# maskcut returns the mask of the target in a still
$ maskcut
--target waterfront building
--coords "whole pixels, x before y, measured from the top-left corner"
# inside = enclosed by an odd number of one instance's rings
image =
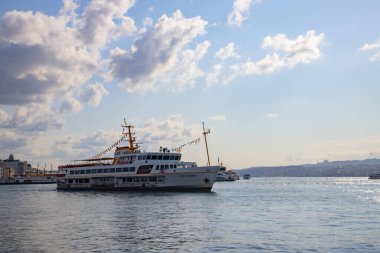
[[[19,176],[20,176],[26,173],[28,165],[26,161],[22,161],[14,159],[14,155],[12,154],[10,154],[8,159],[3,160],[3,164],[4,168],[13,170],[14,175]],[[5,172],[4,175],[6,175]],[[11,171],[6,171],[9,172]]]

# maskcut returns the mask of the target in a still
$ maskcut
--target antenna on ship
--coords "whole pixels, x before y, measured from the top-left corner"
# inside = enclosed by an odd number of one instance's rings
[[[207,155],[208,161],[208,166],[210,166],[210,161],[208,148],[207,139],[206,135],[209,134],[210,134],[210,129],[207,129],[207,132],[205,129],[204,122],[202,122],[203,126],[203,133],[202,133],[204,136],[206,148]]]
[[[135,133],[132,133],[131,129],[135,127],[134,126],[127,124],[127,123],[124,117],[124,125],[122,125],[123,130],[123,134],[126,136],[128,136],[129,145],[128,149],[129,149],[131,153],[134,153],[136,149],[137,150],[139,146],[137,145],[135,146],[134,144],[136,140],[135,136],[134,138],[133,135]],[[124,132],[124,128],[128,129],[127,130],[127,132]]]

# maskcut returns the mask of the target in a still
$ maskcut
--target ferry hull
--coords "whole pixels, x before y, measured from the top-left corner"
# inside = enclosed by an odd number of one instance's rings
[[[111,191],[126,191],[130,190],[134,191],[138,190],[139,191],[210,191],[212,188],[216,178],[216,173],[218,169],[218,166],[212,166],[202,170],[199,172],[175,173],[163,173],[145,174],[135,175],[137,174],[121,175],[94,176],[87,178],[83,178],[79,177],[75,178],[67,178],[59,180],[57,184],[57,190],[88,190]]]

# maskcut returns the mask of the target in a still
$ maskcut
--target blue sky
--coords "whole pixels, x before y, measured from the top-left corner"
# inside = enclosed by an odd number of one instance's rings
[[[244,168],[249,166],[312,163],[325,159],[334,160],[380,158],[380,84],[379,72],[380,62],[379,1],[275,1],[265,0],[195,1],[71,1],[62,1],[1,1],[0,6],[0,154],[4,160],[11,151],[16,157],[36,164],[45,162],[57,165],[75,159],[90,157],[112,145],[120,136],[123,117],[136,126],[137,140],[143,143],[142,150],[155,150],[160,146],[174,148],[201,136],[202,120],[213,132],[209,137],[212,162],[216,163],[218,158],[231,168]],[[197,161],[200,165],[207,162],[202,143],[185,147],[182,151],[185,160]]]

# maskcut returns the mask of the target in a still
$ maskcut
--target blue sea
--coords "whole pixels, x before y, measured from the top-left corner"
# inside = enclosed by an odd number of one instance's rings
[[[252,178],[233,182],[216,182],[212,191],[208,193],[162,192],[68,192],[56,191],[55,185],[0,185],[0,252],[172,252],[380,252],[380,180],[369,180],[365,178]]]

